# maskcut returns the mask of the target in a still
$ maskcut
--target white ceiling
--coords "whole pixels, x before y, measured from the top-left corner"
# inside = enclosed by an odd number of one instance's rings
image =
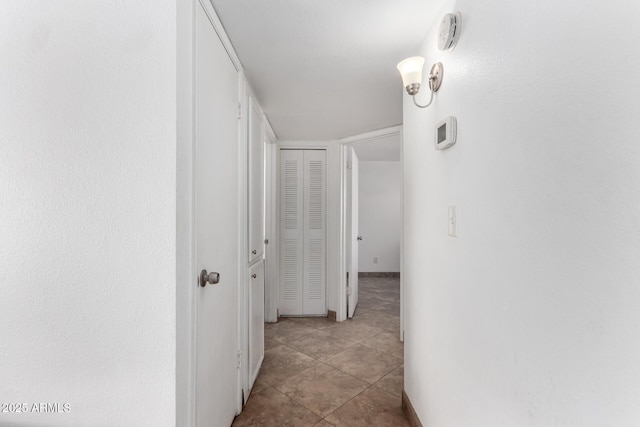
[[[243,65],[248,79],[279,140],[331,140],[396,125],[402,122],[402,84],[395,66],[400,60],[415,54],[442,4],[442,0],[211,0]]]
[[[395,134],[372,140],[370,140],[353,143],[352,145],[358,157],[359,161],[401,161],[401,139],[400,134]]]

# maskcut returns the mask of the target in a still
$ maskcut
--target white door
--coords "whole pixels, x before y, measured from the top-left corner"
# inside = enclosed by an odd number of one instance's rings
[[[196,131],[195,175],[196,199],[195,217],[196,230],[196,276],[203,270],[219,273],[219,283],[197,288],[196,300],[196,426],[201,427],[229,427],[235,415],[238,396],[237,348],[238,342],[238,242],[239,230],[237,165],[238,161],[237,111],[238,107],[238,73],[218,37],[206,12],[198,1],[196,16]]]
[[[303,205],[304,215],[304,247],[303,300],[302,315],[326,315],[326,188],[326,150],[304,150],[304,201]]]
[[[303,243],[303,150],[280,150],[280,251],[280,274],[279,311],[280,315],[299,315],[302,311],[302,295],[303,265],[302,261]]]
[[[279,310],[281,315],[305,315],[309,316],[326,315],[326,152],[322,150],[281,150],[280,159],[280,287]]]
[[[359,214],[359,166],[357,154],[353,148],[349,147],[351,154],[350,169],[348,169],[350,176],[350,186],[349,190],[350,196],[350,225],[348,229],[350,232],[349,239],[350,249],[349,253],[350,259],[348,263],[349,267],[348,309],[348,317],[353,318],[358,301],[358,275],[359,271],[358,262],[358,243],[360,238],[358,234]]]
[[[249,295],[250,312],[249,327],[249,373],[250,387],[251,389],[258,374],[264,358],[264,264],[261,259],[251,267],[249,273],[250,290]]]
[[[248,147],[249,161],[248,165],[249,201],[249,265],[263,257],[264,239],[264,145],[262,115],[253,97],[249,96],[248,131]]]

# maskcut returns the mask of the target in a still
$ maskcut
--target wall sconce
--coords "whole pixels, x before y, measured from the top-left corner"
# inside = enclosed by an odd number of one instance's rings
[[[441,85],[443,73],[443,65],[439,62],[434,64],[431,69],[428,80],[429,87],[431,92],[429,104],[423,105],[418,104],[415,99],[415,95],[419,92],[422,80],[422,73],[425,59],[421,57],[410,57],[400,62],[397,67],[401,74],[403,82],[408,94],[412,96],[414,104],[419,107],[424,108],[428,107],[433,102],[433,94],[438,91]]]

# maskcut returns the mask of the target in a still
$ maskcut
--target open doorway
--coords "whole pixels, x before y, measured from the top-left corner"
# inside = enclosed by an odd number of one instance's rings
[[[372,134],[351,138],[345,144],[344,214],[345,222],[345,287],[348,318],[364,318],[380,317],[380,324],[395,325],[390,328],[399,333],[402,340],[402,294],[401,290],[402,252],[402,201],[403,187],[401,127],[397,126]]]

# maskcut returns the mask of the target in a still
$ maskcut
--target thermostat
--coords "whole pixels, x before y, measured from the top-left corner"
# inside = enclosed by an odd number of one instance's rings
[[[449,116],[437,124],[435,132],[435,150],[442,150],[446,149],[450,147],[456,143],[457,125],[457,121],[455,117]]]

